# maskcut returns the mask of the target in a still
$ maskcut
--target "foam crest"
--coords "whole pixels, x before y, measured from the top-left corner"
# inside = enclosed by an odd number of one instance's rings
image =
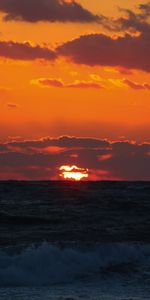
[[[37,248],[33,247],[28,248],[18,255],[13,255],[13,256],[0,252],[0,286],[41,286],[67,282],[66,283],[90,276],[101,275],[105,272],[106,273],[112,271],[114,267],[120,266],[119,271],[120,273],[124,265],[135,265],[137,268],[148,264],[150,259],[150,246],[126,245],[116,244],[118,245],[103,245],[94,247],[94,249],[87,248],[82,249],[72,248],[60,248],[56,246],[48,245],[46,243]]]

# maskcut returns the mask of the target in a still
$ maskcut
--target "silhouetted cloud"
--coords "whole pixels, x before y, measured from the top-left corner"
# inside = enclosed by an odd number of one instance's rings
[[[31,84],[38,85],[44,87],[49,87],[66,88],[92,88],[96,89],[103,88],[101,87],[103,86],[98,83],[93,81],[77,80],[73,81],[75,82],[69,83],[64,83],[62,79],[56,78],[39,78],[41,79],[36,79],[31,81]]]
[[[59,46],[54,50],[48,48],[47,46],[43,47],[39,45],[34,46],[28,42],[24,43],[9,41],[0,41],[0,56],[13,59],[30,60],[38,59],[53,60],[58,56],[63,56],[75,63],[93,66],[97,65],[115,67],[125,70],[137,69],[149,72],[150,68],[149,51],[150,53],[150,29],[149,18],[150,14],[149,11],[150,3],[139,6],[140,12],[136,13],[130,10],[122,10],[127,16],[115,20],[111,20],[105,17],[100,17],[102,26],[109,28],[111,30],[119,30],[124,31],[124,35],[114,38],[105,34],[86,34],[64,43]],[[29,0],[24,2],[24,4],[18,0],[0,0],[0,9],[5,11],[10,9],[16,11],[16,15],[8,12],[7,18],[12,17],[19,18],[19,12],[26,15],[30,10],[31,16],[43,12],[43,6],[47,13],[48,12],[48,8],[54,5],[58,6],[55,12],[60,9],[61,17],[63,16],[63,9],[74,9],[79,6],[82,11],[81,6],[75,2],[69,2],[49,0]],[[57,85],[61,87],[65,84],[57,80],[49,79],[53,85]],[[89,87],[83,82],[80,83],[81,87]],[[139,32],[139,35],[132,35],[133,31]],[[78,87],[78,84],[73,83],[73,87]],[[69,13],[70,18],[72,18],[73,14]],[[35,5],[37,9],[33,9]],[[40,3],[37,6],[37,1]],[[54,10],[51,14],[54,15]],[[126,32],[128,30],[130,34]]]
[[[63,136],[55,139],[51,138],[47,138],[39,140],[23,141],[19,141],[2,144],[0,144],[0,179],[7,179],[59,179],[59,168],[63,165],[75,165],[81,168],[89,168],[89,179],[94,180],[103,179],[114,180],[112,179],[133,180],[150,180],[150,144],[148,143],[138,144],[127,141],[117,142],[111,142],[104,140],[89,138],[80,138]]]
[[[141,4],[138,6],[139,10],[139,13],[136,13],[129,9],[122,9],[120,10],[126,14],[126,16],[116,20],[117,29],[123,30],[128,29],[134,30],[136,31],[148,33],[150,30],[150,25],[149,21],[150,13],[150,2],[146,3],[148,4]]]
[[[122,67],[132,69],[138,69],[149,72],[150,70],[150,61],[149,57],[150,49],[150,40],[148,35],[142,34],[139,36],[132,36],[126,33],[125,36],[114,39],[106,35],[102,34],[90,34],[88,35],[83,35],[73,40],[66,42],[58,47],[57,51],[59,55],[66,56],[64,57],[70,58],[70,60],[78,64],[82,64],[92,66],[100,65],[103,66],[109,66]]]
[[[103,22],[103,26],[112,31],[123,31],[125,35],[114,38],[105,34],[91,34],[83,35],[70,41],[68,41],[58,47],[57,51],[59,54],[68,58],[72,61],[79,64],[83,64],[91,66],[95,66],[97,65],[104,66],[108,66],[121,68],[128,69],[137,69],[149,72],[150,70],[150,62],[149,58],[150,46],[150,25],[149,21],[150,13],[150,3],[139,5],[139,12],[135,12],[131,10],[124,9],[120,9],[120,12],[127,15],[117,19],[106,18],[108,22]],[[138,32],[140,34],[132,35]]]
[[[107,18],[107,22],[103,22],[104,27],[111,31],[129,31],[133,33],[134,32],[139,32],[144,33],[142,32],[148,33],[150,30],[150,24],[149,20],[150,14],[150,2],[147,3],[138,5],[138,11],[134,11],[130,9],[119,8],[119,11],[123,16],[113,19],[115,18]]]
[[[0,0],[0,11],[5,13],[4,20],[7,21],[13,20],[20,21],[36,22],[40,21],[59,22],[95,22],[99,21],[104,18],[95,15],[74,0],[75,1],[57,0],[27,0],[23,1],[17,0]]]
[[[38,59],[53,60],[57,57],[56,56],[55,52],[48,48],[39,46],[40,45],[32,46],[29,42],[23,43],[16,42],[10,41],[0,41],[0,57],[4,57],[9,59],[20,60],[34,60]]]

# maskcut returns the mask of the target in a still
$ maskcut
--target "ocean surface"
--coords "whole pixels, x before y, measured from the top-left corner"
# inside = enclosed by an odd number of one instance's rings
[[[0,300],[73,300],[139,300],[150,299],[150,183],[146,182],[50,182],[25,182],[9,181],[0,183]]]

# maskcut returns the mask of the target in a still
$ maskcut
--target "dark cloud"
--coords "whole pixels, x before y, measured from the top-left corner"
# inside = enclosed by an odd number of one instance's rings
[[[139,6],[139,11],[140,12],[136,13],[130,10],[120,9],[126,16],[122,17],[118,19],[108,19],[103,22],[103,26],[110,30],[115,31],[123,31],[125,35],[113,38],[105,34],[93,34],[83,35],[73,40],[66,42],[58,47],[57,51],[59,55],[65,56],[67,58],[76,63],[81,64],[92,66],[98,65],[103,66],[113,66],[126,69],[137,69],[149,72],[150,70],[150,62],[149,58],[150,48],[150,25],[149,21],[150,13],[150,3]],[[137,33],[138,31],[138,35],[133,35],[133,33]]]
[[[24,43],[19,43],[11,41],[0,41],[0,56],[13,59],[28,60],[42,59],[49,60],[55,59],[57,55],[60,56],[64,56],[79,64],[83,64],[93,66],[97,65],[106,66],[113,66],[126,69],[137,69],[149,72],[150,68],[149,51],[150,53],[150,26],[149,22],[150,12],[150,3],[139,5],[139,13],[136,13],[130,10],[122,10],[127,16],[115,20],[111,20],[105,17],[99,17],[99,22],[101,18],[101,24],[111,30],[130,32],[130,34],[125,32],[124,36],[113,38],[104,34],[90,34],[81,36],[73,40],[66,42],[53,51],[47,47],[43,47],[39,45],[34,46],[28,42]],[[70,2],[50,0],[27,0],[23,2],[19,0],[0,0],[0,10],[7,11],[8,13],[7,18],[23,18],[23,13],[28,14],[29,11],[31,15],[30,17],[32,20],[32,15],[36,14],[36,18],[31,21],[39,20],[37,15],[41,13],[44,15],[43,6],[50,17],[49,8],[54,7],[50,11],[53,16],[59,9],[61,18],[63,18],[64,9],[73,10],[77,7],[84,11],[85,11],[81,6],[74,1]],[[73,83],[66,87],[88,87],[88,83],[82,82],[77,84]],[[54,79],[51,79],[51,85],[55,86],[63,87],[65,84]],[[73,19],[74,14],[70,12],[68,16]],[[139,35],[132,35],[133,32],[139,32]],[[93,14],[91,18],[97,18]],[[81,14],[79,14],[80,18],[82,19]]]
[[[131,143],[127,141],[121,142],[111,142],[103,140],[88,138],[78,138],[65,136],[57,139],[50,139],[50,138],[32,141],[18,141],[4,144],[0,144],[0,179],[17,179],[21,178],[30,179],[59,179],[59,167],[63,165],[76,165],[81,168],[88,168],[89,170],[90,179],[102,179],[143,180],[150,180],[150,143],[139,144]],[[56,146],[59,150],[63,151],[55,151]]]
[[[0,56],[3,57],[10,59],[21,60],[34,60],[38,59],[53,60],[57,57],[56,56],[55,52],[48,48],[39,46],[39,45],[34,46],[32,45],[28,42],[24,43],[20,43],[11,41],[0,41]]]
[[[139,11],[137,12],[135,12],[129,9],[124,9],[120,8],[119,10],[122,14],[123,12],[123,16],[117,19],[107,19],[107,22],[104,23],[104,26],[108,29],[112,31],[121,31],[128,30],[132,32],[138,32],[136,31],[148,33],[150,30],[150,25],[149,21],[150,13],[150,2],[146,4],[142,4],[138,6]]]
[[[20,43],[11,41],[0,41],[0,56],[10,59],[19,60],[31,60],[42,59],[51,61],[57,58],[57,56],[64,56],[71,59],[75,63],[88,65],[93,66],[97,65],[108,66],[113,66],[122,67],[128,69],[138,69],[150,72],[150,62],[149,58],[150,46],[150,40],[148,36],[142,33],[140,36],[132,36],[127,34],[123,37],[119,37],[115,39],[112,38],[103,34],[91,34],[89,35],[84,35],[71,41],[69,41],[61,45],[54,51],[46,47],[43,47],[39,45],[34,46],[28,42],[24,43]],[[42,84],[54,86],[65,87],[79,87],[83,88],[89,86],[95,88],[100,87],[100,85],[93,82],[88,82],[80,81],[65,85],[64,83],[56,79],[52,78],[41,82]],[[87,50],[85,53],[85,48]]]
[[[84,35],[71,41],[66,42],[58,47],[57,51],[59,54],[71,59],[74,63],[83,64],[91,66],[99,65],[104,66],[109,66],[122,67],[132,69],[138,69],[149,72],[150,70],[150,61],[149,57],[150,49],[150,39],[148,35],[142,34],[139,36],[132,36],[126,33],[125,36],[114,39],[110,37],[103,34],[91,34],[87,35]]]
[[[59,22],[95,22],[100,21],[104,17],[99,17],[93,14],[89,11],[81,6],[80,4],[75,1],[55,0],[20,0],[0,0],[0,11],[5,13],[4,20],[7,21],[13,20],[20,21],[36,22],[40,21]]]
[[[6,151],[11,147],[11,149],[18,147],[22,149],[27,149],[32,150],[32,148],[36,148],[36,149],[40,148],[41,149],[54,146],[58,147],[67,148],[103,148],[108,146],[110,144],[105,140],[94,139],[88,138],[78,138],[74,137],[62,136],[57,139],[49,138],[45,138],[38,140],[33,140],[17,141],[13,141],[8,143],[2,144],[1,144]]]
[[[147,3],[143,4],[140,4],[139,7],[142,12],[142,16],[143,14],[144,18],[146,18],[150,17],[150,2]]]

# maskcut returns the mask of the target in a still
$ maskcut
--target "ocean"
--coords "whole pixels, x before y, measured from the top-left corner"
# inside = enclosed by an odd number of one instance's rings
[[[0,183],[0,300],[109,300],[139,300],[150,299],[150,182],[92,182],[84,181],[78,182],[64,181],[30,182],[9,181]]]

